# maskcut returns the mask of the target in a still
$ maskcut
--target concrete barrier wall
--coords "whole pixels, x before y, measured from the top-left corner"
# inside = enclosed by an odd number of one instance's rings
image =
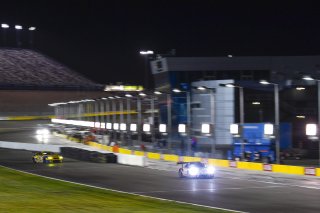
[[[14,142],[10,142],[0,141],[0,147],[3,148],[16,149],[20,149],[32,151],[47,151],[56,152],[60,152],[60,149],[61,145],[56,145],[38,144],[22,143]]]
[[[170,161],[174,162],[183,161],[187,162],[196,161],[205,161],[212,165],[219,167],[232,167],[240,169],[250,170],[265,171],[288,174],[299,175],[311,175],[306,173],[306,167],[271,164],[265,165],[261,163],[247,162],[238,162],[226,160],[216,159],[208,159],[204,158],[204,159],[197,157],[186,156],[182,156],[167,154],[162,154],[150,152],[136,151],[125,149],[119,148],[119,152],[123,155],[123,153],[127,154],[132,153],[131,157],[132,156],[138,156],[142,157],[145,156],[151,159],[160,160]],[[112,147],[107,146],[105,145],[101,145],[95,142],[88,142],[85,144],[109,151],[113,151]],[[314,172],[313,176],[320,176],[320,168],[311,168]],[[266,170],[266,165],[270,169]]]
[[[140,166],[146,166],[146,161],[145,156],[139,156],[127,154],[122,154],[118,153],[117,155],[118,157],[117,159],[119,164],[129,165]]]
[[[147,155],[147,157],[151,159],[160,160],[161,156],[159,153],[148,152]]]
[[[164,154],[163,156],[163,160],[167,161],[178,162],[179,160],[179,156],[175,155],[168,154]]]
[[[273,164],[272,167],[272,171],[275,172],[289,174],[300,175],[304,175],[305,173],[305,169],[304,167],[296,166],[281,165]]]

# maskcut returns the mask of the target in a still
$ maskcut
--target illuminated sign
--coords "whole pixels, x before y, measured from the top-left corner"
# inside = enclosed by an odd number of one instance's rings
[[[144,89],[143,86],[138,86],[122,85],[107,85],[104,90],[105,91],[142,91]]]

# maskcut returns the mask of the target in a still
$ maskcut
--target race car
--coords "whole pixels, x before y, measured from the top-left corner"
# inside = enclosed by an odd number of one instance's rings
[[[212,166],[210,166],[201,162],[179,162],[177,163],[181,165],[181,168],[179,168],[179,172],[178,173],[180,178],[188,177],[195,178],[199,178],[204,177],[209,178],[213,178],[215,173],[215,168]]]
[[[63,159],[64,158],[60,155],[56,153],[52,152],[42,151],[43,152],[38,152],[33,155],[32,160],[35,163],[62,163]]]

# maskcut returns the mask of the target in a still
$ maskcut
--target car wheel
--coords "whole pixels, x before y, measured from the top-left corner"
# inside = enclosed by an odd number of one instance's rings
[[[184,178],[184,177],[183,173],[181,169],[179,169],[179,176],[180,178]]]

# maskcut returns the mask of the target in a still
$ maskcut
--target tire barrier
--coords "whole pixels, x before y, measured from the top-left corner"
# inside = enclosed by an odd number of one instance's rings
[[[95,151],[91,151],[77,148],[71,147],[61,147],[61,154],[65,157],[71,158],[73,159],[91,162],[102,163],[117,163],[117,157],[115,154],[111,153],[103,153]]]

